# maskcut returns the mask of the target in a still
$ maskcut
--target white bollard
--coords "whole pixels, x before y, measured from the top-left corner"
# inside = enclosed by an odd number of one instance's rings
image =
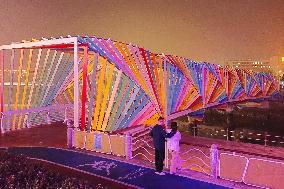
[[[26,122],[26,126],[27,128],[31,128],[30,119],[30,118],[29,114],[25,115],[27,116]]]
[[[50,126],[51,122],[50,113],[48,111],[47,115],[46,119],[47,117],[47,124],[49,124]]]
[[[126,159],[128,160],[132,159],[132,136],[129,134],[127,134],[125,135],[126,139],[125,137],[126,142],[125,143],[125,147]]]
[[[168,149],[167,138],[165,141],[165,168],[167,168],[168,170],[169,166],[169,156]]]
[[[4,126],[4,115],[1,111],[2,116],[1,114],[1,120],[0,125],[1,123],[0,127],[0,131],[2,135],[3,134],[5,133]]]
[[[211,170],[211,178],[212,176],[215,180],[218,176],[218,166],[219,162],[218,153],[217,145],[213,144],[211,145],[210,154]]]
[[[67,144],[68,148],[72,148],[74,145],[74,131],[70,122],[68,120],[67,125]]]

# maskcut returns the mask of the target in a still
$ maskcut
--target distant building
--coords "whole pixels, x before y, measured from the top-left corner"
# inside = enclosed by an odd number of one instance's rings
[[[273,75],[282,76],[284,73],[284,57],[278,56],[272,56],[269,61],[267,60],[263,61],[255,60],[249,60],[251,59],[245,60],[230,60],[226,62],[227,67],[228,66],[232,66],[233,68],[246,69],[258,72],[269,72],[275,74]]]
[[[282,76],[284,73],[284,57],[276,56],[274,56],[270,58],[270,63],[274,73],[275,74],[279,76]]]
[[[270,61],[266,61],[250,60],[230,60],[226,62],[227,67],[228,66],[232,66],[234,68],[245,69],[254,71],[259,72],[268,72],[272,73],[273,72],[272,67],[270,63]]]

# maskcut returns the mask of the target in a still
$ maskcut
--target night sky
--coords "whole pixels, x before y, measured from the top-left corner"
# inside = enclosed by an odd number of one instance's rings
[[[235,59],[268,59],[275,55],[284,56],[284,0],[142,0],[130,0],[126,1],[114,0],[84,0],[80,1],[62,0],[0,0],[0,44],[7,44],[25,39],[38,38],[42,37],[74,35],[90,35],[122,41],[138,45],[154,52],[183,56],[196,61],[205,61],[213,63],[224,64],[226,60]]]

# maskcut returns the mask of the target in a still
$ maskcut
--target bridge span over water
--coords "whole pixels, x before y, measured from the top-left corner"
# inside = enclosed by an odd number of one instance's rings
[[[196,62],[183,57],[173,55],[157,54],[138,46],[108,39],[98,38],[94,36],[76,37],[69,37],[35,39],[0,46],[0,95],[1,133],[8,131],[43,124],[54,120],[73,119],[75,127],[86,130],[115,131],[137,125],[154,125],[157,121],[158,117],[163,116],[168,121],[184,115],[195,114],[207,108],[233,102],[269,98],[278,94],[279,88],[279,79],[268,73],[260,73],[247,70],[235,69],[205,62]]]

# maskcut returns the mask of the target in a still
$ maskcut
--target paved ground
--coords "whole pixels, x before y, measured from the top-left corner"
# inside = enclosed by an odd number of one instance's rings
[[[206,188],[215,189],[225,189],[229,187],[226,187],[206,182],[179,176],[166,173],[166,175],[162,176],[155,174],[155,170],[141,166],[135,165],[121,161],[105,158],[89,154],[72,151],[65,149],[52,148],[42,147],[12,147],[8,149],[8,153],[17,154],[24,154],[28,156],[28,157],[40,159],[50,162],[65,166],[82,171],[88,172],[97,175],[114,180],[114,182],[120,182],[147,189],[156,188],[172,189],[173,188],[193,188],[208,189]]]
[[[66,148],[67,141],[66,138],[67,133],[66,132],[66,128],[61,122],[57,123],[55,123],[51,125],[44,125],[36,127],[34,127],[30,129],[27,128],[10,132],[0,135],[0,147],[24,146],[49,146],[61,148]]]

